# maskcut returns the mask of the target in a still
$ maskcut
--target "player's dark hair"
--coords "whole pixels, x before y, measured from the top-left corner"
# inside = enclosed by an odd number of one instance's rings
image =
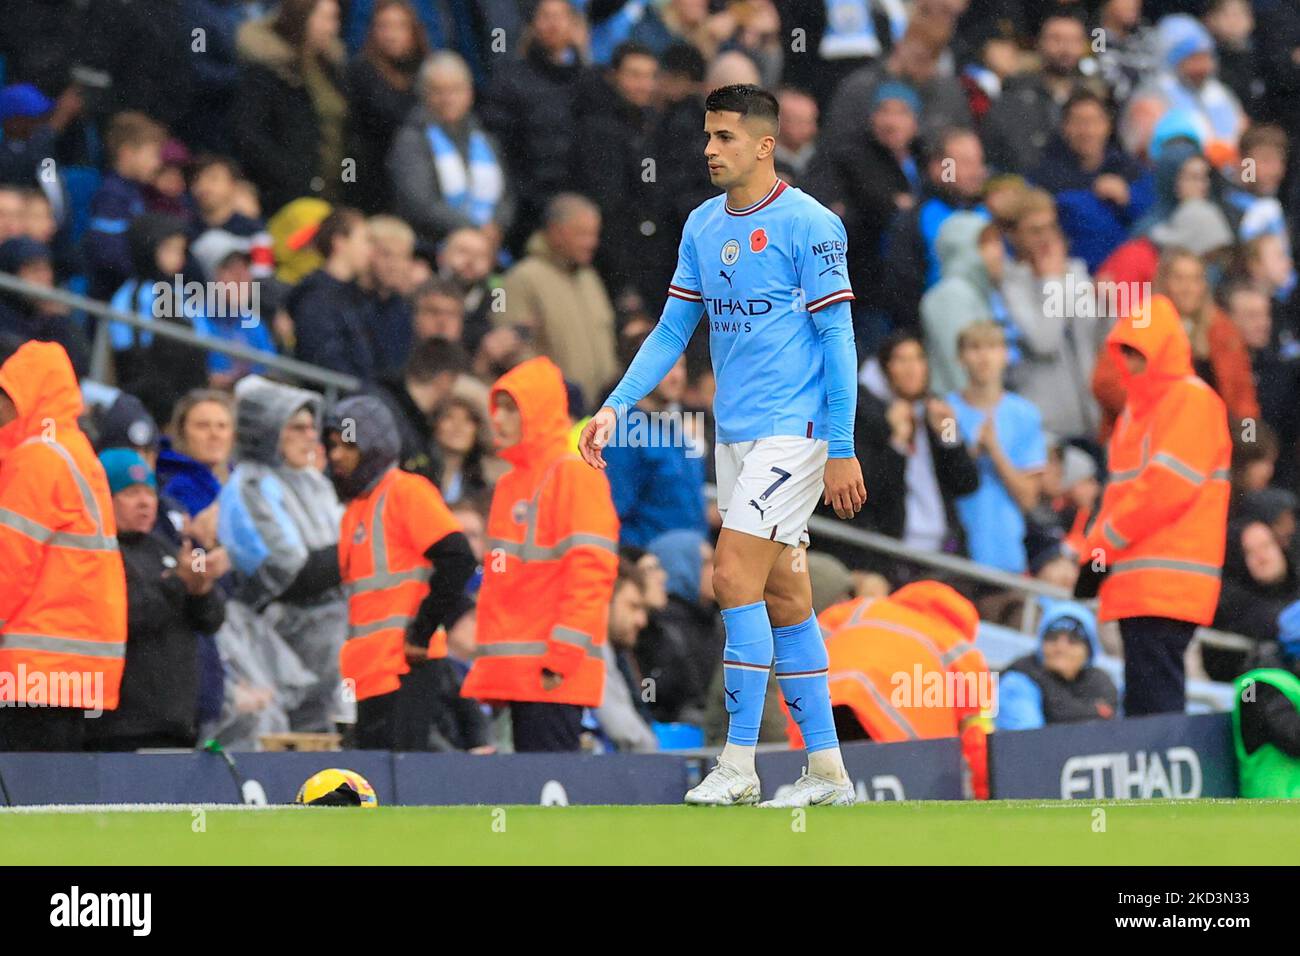
[[[775,130],[779,128],[779,103],[774,95],[758,86],[750,84],[734,84],[713,90],[706,99],[705,106],[706,112],[737,112],[745,119],[756,118],[770,122]]]
[[[632,41],[626,41],[618,45],[613,51],[610,62],[611,69],[615,71],[620,69],[625,59],[631,56],[642,56],[655,59],[655,55],[651,49],[643,44]]]
[[[413,348],[404,367],[404,376],[407,380],[418,383],[427,382],[446,372],[459,373],[468,370],[470,362],[461,344],[438,338],[430,338],[421,341]]]

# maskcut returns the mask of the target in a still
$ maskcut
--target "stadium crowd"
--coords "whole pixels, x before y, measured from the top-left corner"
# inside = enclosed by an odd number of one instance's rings
[[[357,745],[490,752],[497,748],[654,750],[657,724],[698,725],[712,743],[722,738],[721,623],[711,587],[712,374],[705,328],[639,410],[679,422],[681,441],[613,444],[606,480],[565,454],[653,326],[665,299],[686,214],[714,193],[701,153],[705,94],[722,85],[753,82],[779,92],[778,173],[844,219],[860,371],[856,441],[869,499],[851,525],[1093,596],[1100,590],[1102,626],[1078,604],[1040,610],[1041,652],[1013,665],[1003,727],[1183,709],[1183,654],[1198,623],[1249,636],[1259,652],[1202,649],[1204,673],[1231,681],[1261,658],[1300,668],[1278,637],[1278,616],[1300,596],[1295,518],[1300,469],[1300,304],[1293,258],[1300,100],[1300,11],[1283,0],[331,0],[9,1],[0,28],[0,272],[110,302],[117,309],[353,376],[361,391],[338,404],[278,371],[15,292],[0,292],[0,386],[13,407],[0,428],[0,517],[28,505],[37,524],[74,499],[114,518],[128,589],[120,707],[88,732],[27,723],[0,707],[0,746],[33,750],[191,745],[210,736],[241,748],[274,731],[325,731],[359,718]],[[814,538],[810,562],[817,610],[889,593],[929,575],[924,567]],[[35,539],[0,525],[1,658],[38,665],[46,649],[20,650],[21,585],[34,579],[18,553]],[[1022,597],[953,580],[987,621],[1020,623]],[[523,687],[508,646],[541,643],[544,694]],[[1121,641],[1129,659],[1124,701],[1093,661]],[[27,447],[52,420],[73,471]],[[534,626],[547,601],[559,602],[576,643]],[[63,600],[84,603],[97,576],[66,574]],[[785,718],[773,695],[762,739],[785,740]],[[489,704],[513,700],[511,726],[492,723]],[[567,709],[527,716],[531,695]],[[90,607],[81,632],[110,640]],[[559,553],[572,537],[611,543]],[[75,447],[83,427],[101,464]]]

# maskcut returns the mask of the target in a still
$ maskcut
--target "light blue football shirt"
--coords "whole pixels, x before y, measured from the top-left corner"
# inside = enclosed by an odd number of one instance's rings
[[[990,456],[982,453],[977,460],[980,482],[976,492],[956,499],[956,510],[966,532],[968,550],[972,560],[1013,573],[1023,573],[1028,568],[1024,537],[1027,529],[1024,513],[1002,481]],[[1021,396],[1007,392],[993,411],[995,431],[1007,457],[1016,468],[1025,471],[1038,471],[1046,466],[1047,452],[1041,413],[1035,405]],[[960,393],[953,392],[947,398],[954,411],[960,435],[968,445],[973,445],[989,413],[968,404]]]
[[[666,307],[660,326],[669,324],[673,346],[686,343],[701,317],[707,318],[716,387],[714,412],[719,443],[735,443],[767,437],[792,435],[828,440],[832,457],[852,456],[856,376],[849,303],[853,298],[846,266],[847,237],[841,220],[810,196],[778,179],[767,196],[745,209],[730,209],[724,194],[708,200],[692,212],[685,225],[669,295],[680,302],[702,306],[703,311]],[[646,363],[641,354],[606,404],[620,410],[634,404],[658,383],[660,362]],[[655,352],[654,338],[664,334],[658,326],[642,351]],[[835,415],[831,413],[832,394],[839,396]],[[825,358],[832,356],[830,372]]]

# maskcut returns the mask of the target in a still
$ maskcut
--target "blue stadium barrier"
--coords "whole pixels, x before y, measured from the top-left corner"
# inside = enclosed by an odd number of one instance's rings
[[[712,760],[702,754],[525,754],[488,756],[370,751],[313,753],[235,753],[239,782],[219,755],[196,752],[120,754],[0,754],[0,771],[15,805],[134,803],[218,804],[291,802],[302,782],[319,770],[337,766],[358,771],[372,783],[383,805],[677,804]],[[1238,788],[1228,715],[1174,715],[1054,726],[1038,730],[994,733],[989,740],[991,794],[995,798],[1078,799],[1236,797]],[[950,739],[881,744],[854,743],[843,746],[844,759],[861,801],[963,799],[963,773],[959,741]],[[767,799],[797,778],[807,760],[802,751],[760,751],[757,764]]]
[[[121,754],[0,754],[0,770],[15,805],[134,803],[218,804],[291,802],[303,781],[320,770],[336,766],[356,770],[370,781],[383,805],[618,804],[676,804],[712,762],[699,755],[655,754],[523,754],[487,756],[369,751],[313,753],[241,753],[232,755],[238,769],[238,783],[220,755],[196,752]],[[844,747],[845,760],[864,800],[961,798],[959,749],[955,739],[887,744],[854,743]],[[758,756],[759,769],[770,781],[768,796],[797,778],[805,759],[802,752],[766,752]]]
[[[989,736],[990,793],[993,798],[1050,798],[1059,799],[1236,797],[1239,793],[1229,714],[1184,715],[1174,714],[1139,718],[1057,725],[1030,731],[1002,731]]]
[[[912,800],[958,800],[963,798],[960,742],[955,738],[886,744],[866,743],[848,744],[842,747],[845,766],[855,783],[859,801]],[[808,761],[804,751],[760,752],[756,760],[765,798],[775,797],[779,788],[794,782]]]

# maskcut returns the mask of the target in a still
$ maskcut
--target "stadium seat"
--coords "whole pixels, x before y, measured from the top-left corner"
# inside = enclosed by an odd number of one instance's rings
[[[702,727],[696,725],[684,723],[669,723],[655,722],[652,726],[662,750],[680,750],[697,749],[703,747],[705,743],[705,735]]]
[[[87,227],[90,217],[91,202],[101,183],[101,174],[96,168],[89,166],[67,166],[62,168],[61,173],[68,197],[68,234],[71,244],[78,242]]]

